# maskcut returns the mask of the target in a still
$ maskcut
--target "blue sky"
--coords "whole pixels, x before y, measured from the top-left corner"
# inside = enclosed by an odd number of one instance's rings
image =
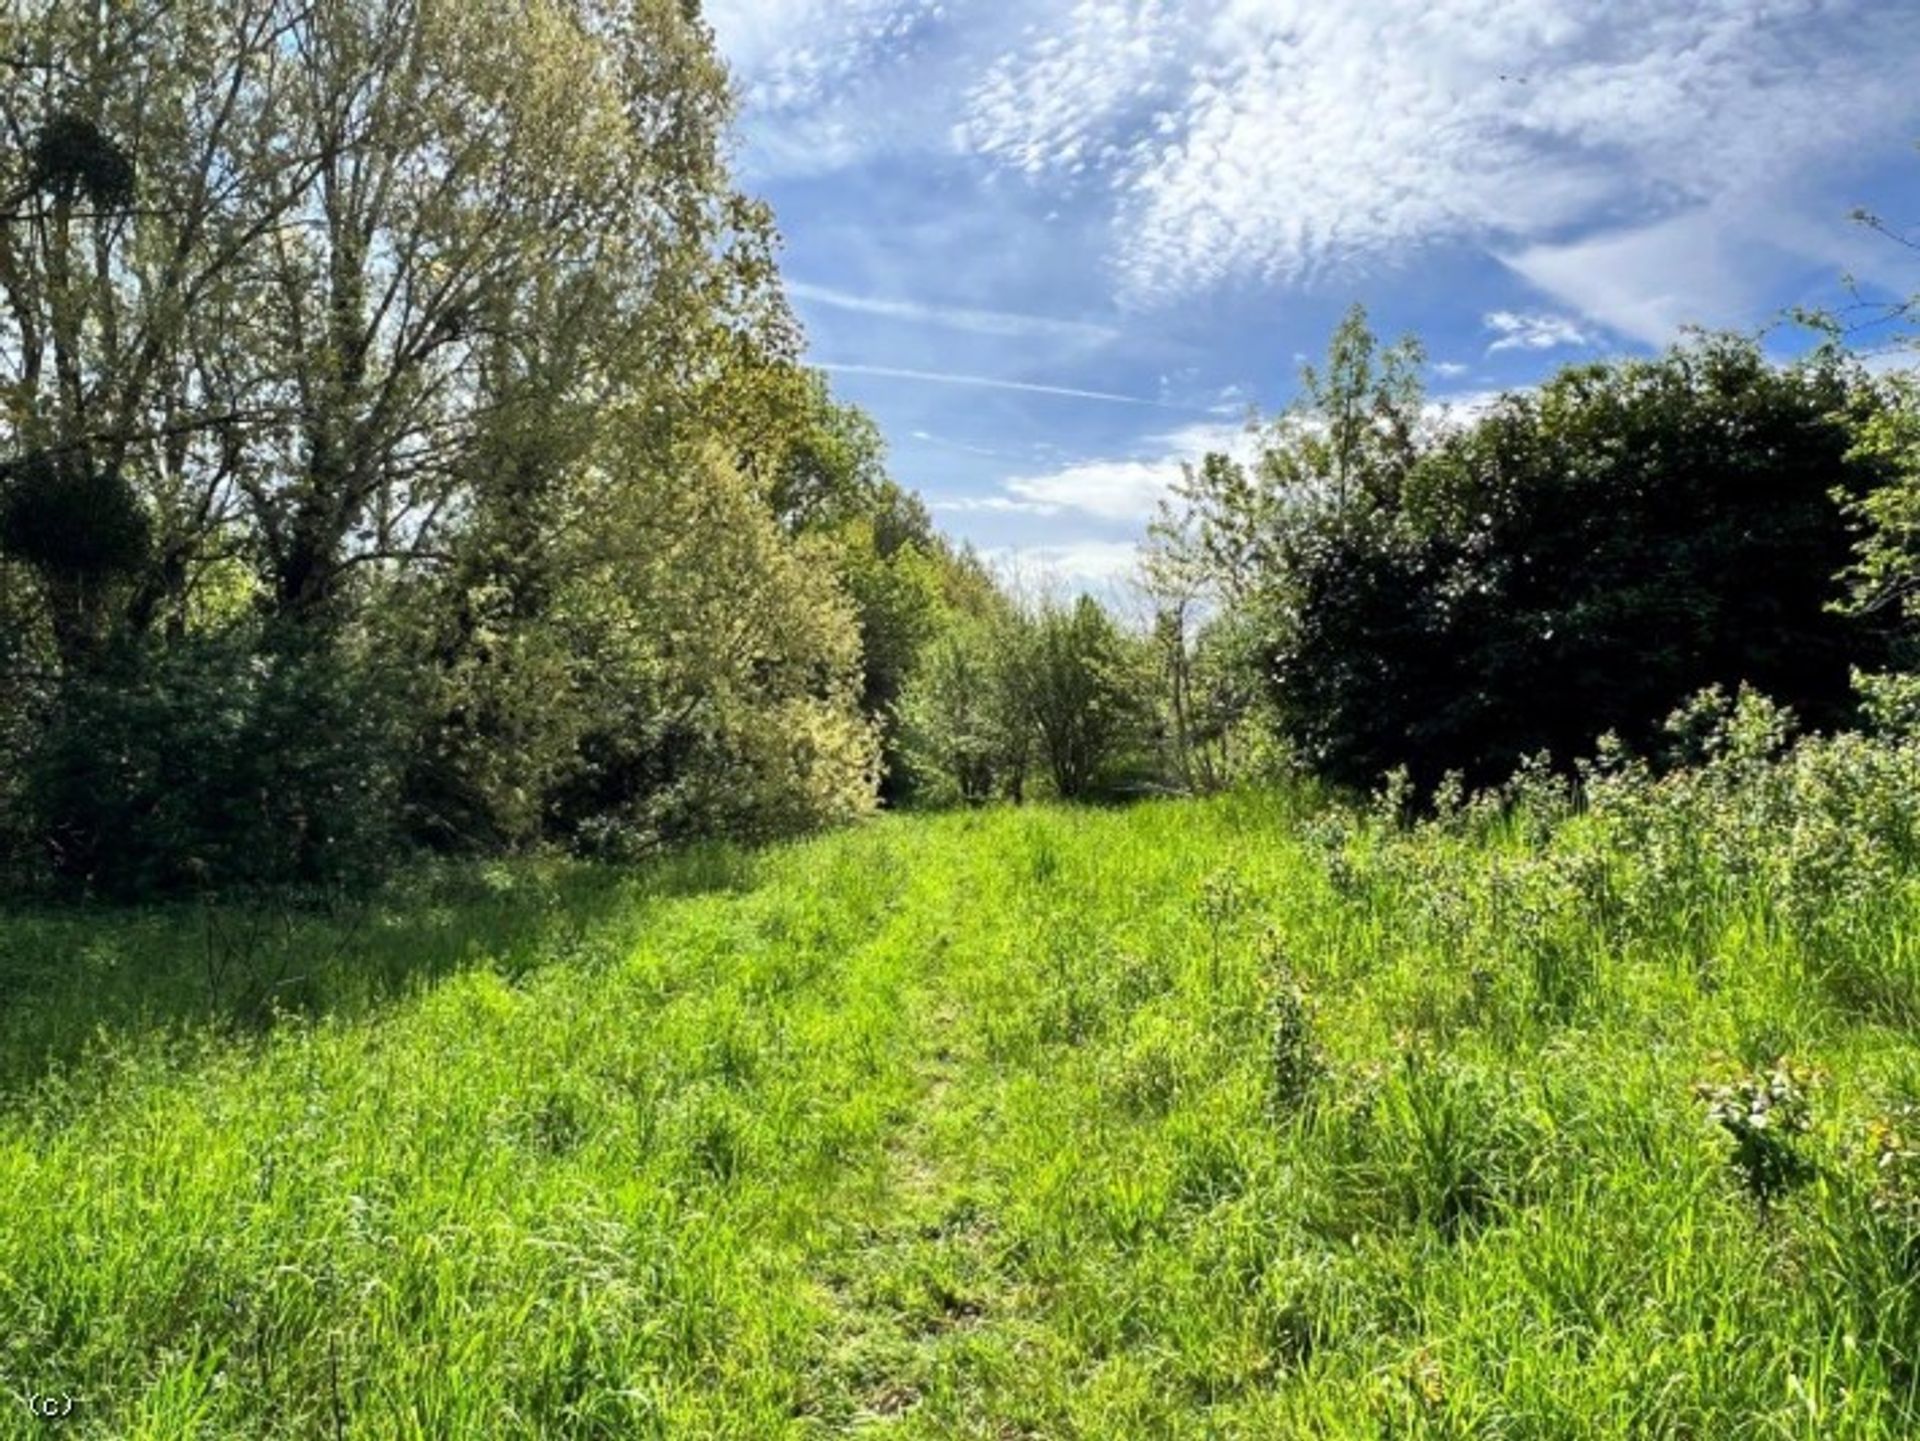
[[[1385,333],[1417,332],[1429,348],[1435,399],[1459,401],[1532,381],[1567,361],[1657,348],[1688,324],[1757,328],[1789,305],[1839,302],[1843,273],[1887,294],[1920,290],[1920,256],[1863,230],[1848,213],[1864,204],[1902,227],[1920,225],[1920,0],[1007,0],[706,0],[742,97],[741,180],[775,206],[786,241],[783,269],[815,363],[884,427],[896,476],[925,495],[944,530],[1068,582],[1104,587],[1125,570],[1154,501],[1185,459],[1238,443],[1247,408],[1278,409],[1346,306],[1359,299]]]

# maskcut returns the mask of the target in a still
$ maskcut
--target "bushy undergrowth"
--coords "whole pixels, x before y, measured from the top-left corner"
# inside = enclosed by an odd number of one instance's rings
[[[232,937],[244,916],[185,911],[12,917],[0,931],[7,1094],[0,1131],[0,1374],[17,1395],[72,1393],[75,1435],[1025,1436],[1904,1437],[1920,1426],[1920,1042],[1913,835],[1920,820],[1920,748],[1883,703],[1888,734],[1790,740],[1783,716],[1751,696],[1703,700],[1674,729],[1696,763],[1661,776],[1615,753],[1571,784],[1536,765],[1499,792],[1342,810],[1278,791],[1106,811],[1002,810],[902,819],[751,857],[715,850],[647,870],[454,870],[331,922],[306,916],[253,945],[248,965],[305,982],[263,988],[209,973],[209,925]]]

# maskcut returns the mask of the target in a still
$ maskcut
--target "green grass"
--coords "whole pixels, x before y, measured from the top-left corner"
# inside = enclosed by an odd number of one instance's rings
[[[1907,993],[1906,961],[1881,967],[1872,991],[1737,898],[1671,927],[1611,928],[1600,907],[1554,900],[1552,871],[1523,838],[1324,836],[1283,797],[1245,795],[1111,811],[1031,810],[900,819],[752,856],[713,850],[633,873],[527,866],[425,878],[400,902],[330,921],[175,912],[31,914],[0,923],[0,1391],[74,1396],[65,1435],[128,1437],[789,1437],[1904,1436],[1920,1424],[1915,1245],[1874,1162],[1871,1124],[1920,1091],[1920,1045],[1885,1003]],[[1694,1084],[1784,1055],[1820,1070],[1797,1185],[1765,1204],[1748,1191]],[[1906,956],[1910,908],[1875,918],[1884,954]],[[0,1434],[47,1435],[22,1402],[0,1396]]]

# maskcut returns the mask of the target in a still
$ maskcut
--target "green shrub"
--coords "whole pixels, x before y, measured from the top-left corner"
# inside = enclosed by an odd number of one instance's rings
[[[355,662],[332,643],[295,636],[262,637],[250,627],[161,646],[123,648],[98,670],[69,679],[58,695],[51,718],[25,757],[25,803],[51,872],[69,887],[122,899],[190,890],[223,892],[266,886],[364,885],[379,873],[393,839],[396,810],[396,696],[377,669]]]
[[[1414,359],[1403,347],[1381,353],[1357,312],[1336,333],[1325,373],[1309,372],[1302,407],[1274,422],[1250,467],[1214,457],[1187,479],[1188,516],[1164,530],[1211,581],[1251,640],[1281,734],[1315,773],[1358,789],[1403,764],[1423,791],[1454,770],[1480,787],[1498,782],[1526,756],[1546,752],[1564,767],[1611,730],[1645,753],[1656,743],[1660,717],[1701,688],[1752,683],[1821,729],[1851,721],[1850,666],[1875,666],[1891,653],[1892,628],[1884,614],[1839,606],[1861,505],[1910,462],[1891,453],[1911,424],[1869,446],[1876,419],[1907,401],[1828,353],[1782,369],[1742,337],[1699,338],[1656,358],[1570,367],[1527,394],[1508,394],[1468,424],[1436,427],[1425,418]],[[1906,584],[1884,554],[1873,587]]]

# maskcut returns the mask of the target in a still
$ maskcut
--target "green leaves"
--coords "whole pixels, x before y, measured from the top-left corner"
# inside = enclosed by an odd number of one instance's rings
[[[1695,1090],[1710,1119],[1733,1141],[1732,1160],[1746,1188],[1764,1207],[1811,1173],[1811,1168],[1797,1148],[1797,1140],[1812,1129],[1811,1094],[1821,1077],[1784,1057],[1762,1072],[1743,1072],[1721,1082],[1700,1082]]]
[[[934,547],[924,509],[887,477],[875,427],[792,362],[799,336],[779,290],[771,212],[735,190],[726,162],[732,95],[709,28],[677,0],[131,0],[88,11],[36,4],[0,22],[8,52],[50,59],[13,69],[0,93],[0,186],[33,216],[0,221],[0,400],[21,455],[1,457],[0,834],[10,852],[48,854],[105,889],[133,891],[303,874],[318,823],[460,851],[565,844],[623,853],[704,834],[777,835],[863,814],[874,804],[877,741],[927,632]],[[137,775],[85,774],[90,742],[137,759]],[[292,680],[271,637],[298,637],[314,688]]]
[[[1850,667],[1885,661],[1888,626],[1865,615],[1898,595],[1910,562],[1902,488],[1883,484],[1895,457],[1912,451],[1907,415],[1855,369],[1825,353],[1788,370],[1771,365],[1753,342],[1727,336],[1696,340],[1657,359],[1571,367],[1531,393],[1508,395],[1465,425],[1436,429],[1423,421],[1413,351],[1381,363],[1358,314],[1335,335],[1325,373],[1311,373],[1302,409],[1276,422],[1252,468],[1215,457],[1188,479],[1185,523],[1162,530],[1170,546],[1196,557],[1224,600],[1261,633],[1257,656],[1283,734],[1317,772],[1357,788],[1404,764],[1424,789],[1452,770],[1485,785],[1541,749],[1565,764],[1609,731],[1642,750],[1655,742],[1659,717],[1706,685],[1754,683],[1818,727],[1851,717]],[[1876,535],[1857,553],[1854,614],[1835,614],[1851,519]]]

